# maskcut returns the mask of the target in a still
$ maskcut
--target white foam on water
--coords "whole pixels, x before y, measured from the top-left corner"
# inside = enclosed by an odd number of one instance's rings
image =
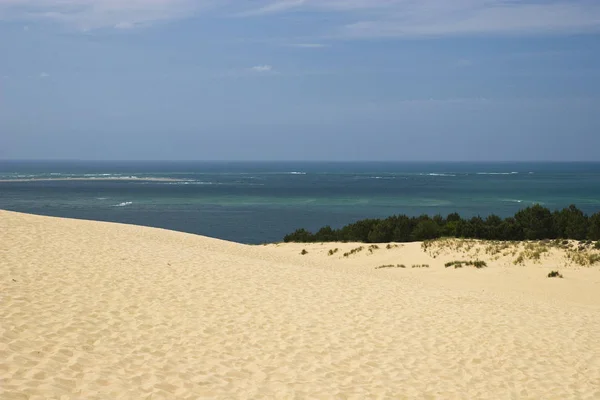
[[[455,174],[443,173],[427,173],[425,174],[419,174],[422,175],[431,176],[448,177],[453,177],[457,176]]]
[[[514,175],[519,174],[519,172],[478,172],[477,175]]]
[[[175,182],[157,182],[159,183],[169,185],[220,185],[224,183],[220,183],[208,181],[177,181]]]
[[[113,206],[116,207],[123,207],[128,206],[134,203],[130,201],[128,202],[123,202],[119,204]]]

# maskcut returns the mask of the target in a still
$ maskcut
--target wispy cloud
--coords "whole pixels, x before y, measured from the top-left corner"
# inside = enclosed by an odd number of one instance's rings
[[[193,15],[201,10],[226,3],[226,1],[212,0],[0,0],[0,20],[24,20],[28,21],[43,20],[50,20],[70,25],[82,30],[91,30],[101,28],[130,28],[150,24],[154,22],[182,18]]]
[[[333,27],[336,36],[347,38],[382,37],[420,37],[450,35],[485,34],[528,34],[600,32],[600,3],[596,0],[554,0],[550,1],[528,0],[384,0],[305,0],[303,1],[278,1],[249,12],[246,15],[260,15],[301,11],[344,13],[349,22],[343,26]]]
[[[573,0],[569,1],[559,0],[545,3],[528,1],[513,2],[505,0],[496,0],[480,1],[462,0],[445,3],[437,0],[430,0],[412,4],[410,7],[399,7],[387,16],[348,24],[339,30],[340,35],[348,37],[400,37],[487,34],[533,34],[556,33],[580,33],[600,30],[600,3],[582,0]]]
[[[39,75],[40,80],[41,79],[44,79],[50,77],[50,74],[49,74],[45,72],[41,72]]]
[[[581,33],[600,31],[600,1],[596,0],[363,0],[255,0],[251,2],[234,0],[0,0],[0,20],[15,19],[27,21],[38,20],[51,20],[71,25],[84,30],[103,28],[129,29],[157,22],[189,17],[208,11],[215,16],[237,16],[259,18],[275,18],[279,15],[300,12],[305,13],[305,18],[321,13],[335,14],[335,18],[326,18],[326,26],[319,27],[330,32],[330,37],[347,38],[384,37],[426,37],[452,35],[481,35]],[[319,47],[308,43],[296,47]]]
[[[316,49],[330,47],[330,46],[326,44],[316,43],[298,43],[294,44],[289,45],[292,47],[301,48]]]
[[[274,68],[270,65],[259,65],[251,67],[251,70],[255,72],[262,73],[271,72],[273,69]]]
[[[284,1],[279,1],[264,5],[260,7],[240,12],[237,16],[257,16],[270,14],[274,14],[288,11],[299,8],[308,2],[305,0],[286,0]]]

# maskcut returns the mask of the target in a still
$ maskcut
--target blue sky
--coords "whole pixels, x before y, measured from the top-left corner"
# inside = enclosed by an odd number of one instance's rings
[[[246,0],[0,0],[0,158],[42,159],[333,160],[600,160],[600,1],[580,0],[290,0],[286,1]]]

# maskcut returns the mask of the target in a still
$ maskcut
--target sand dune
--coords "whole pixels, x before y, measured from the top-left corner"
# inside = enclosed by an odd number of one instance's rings
[[[583,267],[570,262],[568,250],[550,249],[537,260],[525,260],[521,266],[513,263],[520,250],[493,255],[485,253],[486,244],[473,244],[468,250],[442,245],[424,251],[419,242],[343,255],[360,244],[294,244],[248,246],[181,233],[143,227],[43,217],[0,211],[0,399],[130,399],[383,398],[600,399],[600,266]],[[445,262],[475,257],[486,260],[488,268],[444,268]],[[550,269],[560,269],[565,279],[546,278]],[[387,264],[404,264],[407,268],[375,268]],[[428,264],[430,268],[412,268],[413,264]],[[337,247],[339,251],[331,256],[327,253]]]

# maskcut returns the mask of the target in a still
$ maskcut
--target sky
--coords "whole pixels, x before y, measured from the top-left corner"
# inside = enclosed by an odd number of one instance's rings
[[[0,159],[157,160],[380,160],[403,161],[600,161],[600,0],[121,0],[0,0]]]

